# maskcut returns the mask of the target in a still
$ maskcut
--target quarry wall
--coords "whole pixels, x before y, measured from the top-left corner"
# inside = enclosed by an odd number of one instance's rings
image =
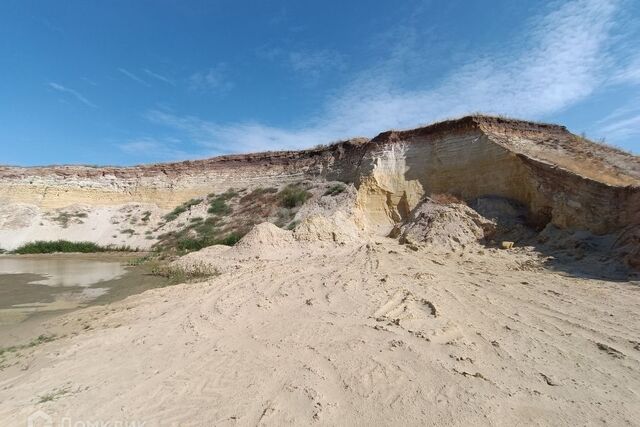
[[[170,209],[191,198],[234,188],[275,186],[304,179],[328,179],[354,183],[358,189],[358,205],[363,211],[367,226],[382,233],[407,216],[424,195],[449,193],[466,200],[487,196],[505,197],[521,203],[529,208],[531,220],[542,225],[549,222],[561,227],[585,228],[595,233],[606,233],[640,224],[640,162],[637,157],[582,140],[559,126],[480,116],[471,116],[409,131],[386,131],[372,140],[356,139],[312,150],[228,156],[196,161],[129,167],[58,166],[30,168],[0,167],[0,202],[29,204],[45,210],[80,204],[95,206],[117,205],[131,202],[155,204],[164,209]]]

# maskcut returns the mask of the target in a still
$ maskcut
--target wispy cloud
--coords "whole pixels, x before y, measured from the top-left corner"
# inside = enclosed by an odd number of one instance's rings
[[[145,86],[150,87],[151,85],[147,82],[133,73],[123,68],[118,68],[117,70],[124,75],[130,79],[136,82]]]
[[[640,53],[638,53],[628,61],[626,65],[613,75],[612,82],[617,83],[621,83],[640,84]]]
[[[601,135],[607,139],[614,141],[617,140],[622,140],[634,137],[640,137],[640,94],[621,107],[617,108],[608,115],[597,122],[594,129],[596,134]],[[640,144],[633,148],[635,152],[640,152]]]
[[[476,58],[472,58],[444,77],[435,85],[408,90],[403,87],[403,71],[405,64],[424,64],[419,60],[429,52],[411,37],[401,40],[389,50],[388,57],[372,68],[363,70],[336,96],[328,98],[321,112],[304,123],[286,129],[253,122],[220,123],[158,111],[149,112],[149,119],[181,132],[202,145],[223,152],[302,147],[350,136],[362,135],[371,136],[388,128],[405,128],[447,117],[478,111],[533,118],[541,118],[564,109],[589,96],[602,85],[611,69],[607,53],[618,5],[616,0],[575,0],[563,3],[553,3],[555,8],[543,16],[533,18],[523,30],[522,37],[510,45],[500,47],[500,52],[484,52]],[[315,59],[296,57],[292,63],[301,70],[313,68]]]
[[[78,101],[88,106],[94,108],[98,106],[91,102],[84,96],[82,94],[75,90],[54,82],[48,82],[48,86],[56,91],[68,94],[75,98]]]
[[[602,134],[614,139],[619,139],[640,136],[640,112],[637,111],[636,114],[610,121],[599,129]]]
[[[171,79],[162,75],[156,73],[146,68],[143,71],[149,76],[153,78],[163,82],[170,85],[175,86],[175,82]]]
[[[334,72],[345,71],[347,64],[347,56],[334,50],[324,49],[319,50],[307,49],[286,50],[282,47],[275,47],[263,46],[256,51],[256,56],[281,65],[294,72],[297,77],[301,78],[310,83],[316,83],[323,75]]]
[[[305,50],[288,53],[287,61],[292,70],[311,82],[315,82],[326,73],[339,71],[346,69],[346,56],[338,52],[331,50],[321,50],[319,51]]]
[[[512,46],[501,47],[501,53],[488,53],[459,67],[434,87],[408,91],[401,89],[396,76],[401,73],[401,64],[427,52],[406,43],[393,50],[388,67],[379,67],[376,73],[365,73],[352,83],[344,95],[334,100],[329,106],[330,116],[343,118],[347,123],[358,123],[357,128],[361,133],[368,134],[386,128],[406,127],[447,117],[478,111],[536,118],[561,110],[591,94],[602,81],[609,30],[613,23],[615,8],[613,2],[601,0],[579,0],[568,3],[530,24],[523,38]]]
[[[224,63],[220,63],[204,71],[196,72],[189,77],[189,86],[191,90],[205,92],[225,93],[233,89],[234,84],[227,76],[227,65]]]
[[[117,147],[123,152],[135,158],[135,160],[151,160],[155,161],[174,160],[180,160],[193,158],[194,153],[188,153],[179,148],[183,144],[181,140],[174,138],[165,138],[161,139],[148,137],[142,137],[130,140],[124,143],[117,144]]]
[[[86,77],[82,77],[81,79],[85,82],[92,86],[98,86],[98,84],[92,80]]]
[[[288,130],[253,122],[230,124],[221,124],[205,120],[192,116],[180,116],[173,113],[161,110],[152,110],[147,113],[146,117],[152,122],[177,131],[185,135],[185,139],[192,141],[205,149],[208,154],[263,151],[273,148],[286,149],[292,149],[316,144],[320,141],[325,142],[329,137],[330,133],[314,127],[302,128],[295,130]]]

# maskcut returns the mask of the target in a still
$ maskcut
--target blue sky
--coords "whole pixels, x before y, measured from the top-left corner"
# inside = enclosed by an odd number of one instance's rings
[[[130,164],[199,158],[220,154],[307,147],[356,136],[372,136],[390,128],[410,128],[474,111],[566,124],[572,131],[640,153],[640,1],[633,0],[516,1],[510,0],[315,1],[51,1],[3,0],[0,4],[0,164],[28,165],[61,163]]]

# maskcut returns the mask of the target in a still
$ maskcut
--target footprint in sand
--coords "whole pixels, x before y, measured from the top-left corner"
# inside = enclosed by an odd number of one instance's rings
[[[398,291],[372,315],[378,322],[387,322],[387,326],[397,326],[408,331],[415,336],[430,341],[434,341],[444,343],[454,341],[461,336],[461,332],[457,326],[448,321],[438,317],[439,315],[436,306],[430,301],[424,298],[418,298],[409,291],[404,289]]]

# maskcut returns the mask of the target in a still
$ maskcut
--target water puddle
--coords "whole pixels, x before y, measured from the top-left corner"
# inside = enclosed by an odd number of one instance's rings
[[[14,256],[0,256],[0,328],[6,328],[24,321],[31,317],[56,314],[93,304],[101,304],[111,302],[148,289],[165,285],[166,279],[148,275],[143,267],[131,267],[127,265],[128,259],[119,256],[101,255],[71,255]]]

